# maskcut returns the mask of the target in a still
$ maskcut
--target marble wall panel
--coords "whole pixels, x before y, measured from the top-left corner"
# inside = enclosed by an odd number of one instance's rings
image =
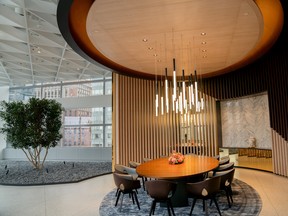
[[[221,101],[221,111],[222,133],[222,147],[241,147],[245,148],[253,146],[253,138],[255,138],[255,144],[257,148],[270,149],[272,148],[272,140],[270,124],[269,119],[269,114],[268,97],[266,93],[261,95],[253,96],[243,98],[224,101]]]

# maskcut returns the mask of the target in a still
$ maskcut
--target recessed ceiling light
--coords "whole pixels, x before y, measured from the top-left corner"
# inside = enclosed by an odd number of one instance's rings
[[[207,34],[204,32],[201,33],[202,37],[203,36]]]
[[[203,55],[203,58],[207,58],[206,54],[204,57]]]
[[[142,38],[144,39],[141,41],[146,42],[149,40],[147,38]]]
[[[202,44],[206,44],[206,42],[204,41],[202,42],[200,43]]]
[[[207,52],[207,50],[205,49],[203,49],[202,52]]]
[[[154,48],[152,47],[148,47],[149,50],[152,50]]]
[[[157,55],[158,54],[154,54],[152,55],[156,57]]]

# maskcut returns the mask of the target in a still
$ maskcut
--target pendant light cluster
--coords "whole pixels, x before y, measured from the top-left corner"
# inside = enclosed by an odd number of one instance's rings
[[[159,113],[163,116],[166,110],[167,115],[171,110],[177,114],[181,114],[181,115],[185,116],[189,113],[194,113],[201,112],[201,110],[204,110],[204,103],[203,94],[198,90],[198,86],[197,73],[195,69],[194,80],[191,73],[188,80],[189,81],[185,80],[185,76],[184,69],[182,71],[182,80],[177,80],[176,71],[176,61],[177,60],[173,59],[173,75],[172,77],[171,88],[169,88],[169,84],[167,72],[167,68],[165,68],[165,76],[164,87],[161,79],[160,86],[156,77],[156,92],[155,99],[156,117]],[[165,100],[165,105],[163,104]]]

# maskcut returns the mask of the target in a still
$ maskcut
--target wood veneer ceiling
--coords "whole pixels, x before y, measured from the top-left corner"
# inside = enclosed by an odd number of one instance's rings
[[[158,1],[152,0],[138,1],[128,0],[124,1],[110,0],[88,0],[84,1],[74,0],[69,10],[69,25],[72,37],[77,44],[86,54],[97,62],[118,72],[127,75],[155,79],[155,74],[163,76],[165,67],[168,67],[168,76],[172,75],[173,66],[172,59],[176,59],[177,76],[182,76],[182,69],[185,69],[185,76],[193,72],[195,68],[201,77],[209,77],[229,72],[244,66],[252,62],[269,50],[277,39],[282,29],[283,23],[283,10],[279,0],[224,0],[210,1],[192,0]]]

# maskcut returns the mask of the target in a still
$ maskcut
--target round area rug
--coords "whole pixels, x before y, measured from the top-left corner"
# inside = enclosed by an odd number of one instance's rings
[[[232,186],[233,194],[233,202],[231,208],[228,207],[227,199],[225,193],[220,192],[217,197],[217,201],[222,215],[226,215],[249,216],[259,215],[262,207],[262,203],[261,199],[256,190],[249,185],[244,182],[234,178]],[[115,208],[116,195],[116,189],[114,189],[105,196],[101,203],[99,210],[101,216],[108,216],[123,215],[132,216],[149,215],[152,200],[143,189],[138,190],[137,196],[140,204],[140,210],[138,210],[136,202],[133,206],[132,200],[127,193],[123,199],[122,208],[120,212],[121,196],[117,205]],[[185,207],[180,207],[174,208],[175,215],[180,216],[185,215],[189,215],[190,210],[193,199],[189,199],[189,206]],[[196,204],[193,210],[193,215],[205,215],[205,212],[203,212],[202,204],[202,200],[197,200]],[[163,216],[168,215],[166,207],[160,207],[159,203],[157,203],[154,215],[159,216]],[[219,215],[216,207],[214,201],[210,207],[210,200],[207,202],[208,206],[208,215]]]

